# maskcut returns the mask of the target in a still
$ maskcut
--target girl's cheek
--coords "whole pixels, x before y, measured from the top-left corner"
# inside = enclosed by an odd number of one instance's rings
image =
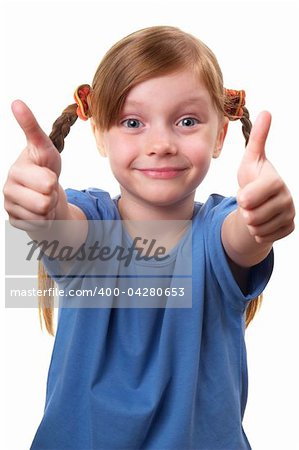
[[[125,168],[128,164],[124,158],[122,157],[121,152],[116,153],[118,154],[113,155],[110,159],[110,163],[112,168],[118,169]]]
[[[187,154],[190,156],[188,157],[194,161],[194,162],[199,161],[200,161],[205,158],[208,153],[205,148],[201,145],[200,144],[199,146],[197,142],[196,144],[188,149],[187,150]]]

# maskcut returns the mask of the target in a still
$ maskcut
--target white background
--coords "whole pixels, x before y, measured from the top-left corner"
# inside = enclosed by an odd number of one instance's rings
[[[1,12],[1,42],[5,44],[1,67],[1,171],[4,179],[9,167],[25,145],[25,139],[10,111],[10,103],[18,97],[28,103],[46,132],[50,132],[52,123],[66,105],[73,102],[73,91],[79,84],[90,83],[97,66],[105,52],[118,40],[129,33],[144,27],[163,24],[177,26],[201,39],[215,52],[223,71],[226,88],[246,89],[248,107],[253,120],[260,110],[267,109],[274,115],[267,147],[267,155],[285,180],[298,202],[298,37],[298,8],[294,2],[250,1],[224,2],[182,1],[128,1],[121,2],[101,1],[7,2]],[[249,369],[249,396],[244,422],[245,429],[254,450],[298,448],[298,330],[297,256],[298,250],[298,232],[275,244],[275,271],[266,292],[262,309],[246,333]],[[5,413],[7,434],[6,441],[1,447],[7,450],[28,449],[43,413],[47,372],[54,339],[40,330],[37,310],[5,310],[1,314],[5,319],[5,328],[1,327],[3,337],[6,378],[1,385],[7,397]],[[63,155],[62,186],[81,189],[92,185],[103,188],[114,194],[118,193],[118,187],[109,170],[106,160],[98,155],[88,123],[78,120],[67,140]],[[240,122],[231,123],[222,156],[212,164],[209,175],[197,191],[197,200],[204,200],[212,191],[233,196],[238,189],[236,174],[244,146]],[[7,214],[2,211],[2,226]]]

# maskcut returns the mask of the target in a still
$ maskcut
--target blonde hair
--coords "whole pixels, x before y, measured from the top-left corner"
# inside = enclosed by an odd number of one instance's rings
[[[223,115],[230,117],[233,106],[231,99],[226,96],[223,84],[223,76],[215,55],[203,42],[191,35],[177,28],[169,26],[154,26],[137,31],[127,36],[118,42],[107,52],[97,69],[93,79],[91,93],[88,99],[89,112],[98,128],[102,130],[109,130],[116,122],[120,114],[129,91],[138,84],[154,77],[170,74],[177,71],[187,69],[194,71],[200,78],[207,88],[216,109]],[[50,137],[57,149],[61,152],[64,146],[64,140],[77,118],[77,103],[68,106],[54,123]],[[46,327],[49,333],[54,335],[53,324],[53,298],[46,297],[41,299],[39,306],[40,319],[43,316]],[[246,327],[250,322],[261,304],[262,295],[248,303],[246,314]],[[244,106],[241,120],[243,133],[247,144],[251,128],[248,110]],[[52,282],[40,262],[39,267],[39,285],[41,289],[49,287]]]

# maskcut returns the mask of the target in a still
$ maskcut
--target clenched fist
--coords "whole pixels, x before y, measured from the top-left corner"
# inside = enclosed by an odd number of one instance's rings
[[[295,210],[292,197],[286,185],[271,163],[266,157],[265,146],[271,122],[271,115],[267,112],[261,112],[255,122],[250,135],[249,141],[238,172],[238,180],[240,188],[238,195],[238,203],[249,232],[260,243],[271,243],[286,236],[292,232],[294,228],[294,222]]]
[[[32,112],[23,102],[17,100],[12,105],[12,111],[17,121],[24,132],[27,140],[27,145],[10,169],[7,180],[4,186],[3,190],[5,202],[4,204],[9,216],[10,222],[12,225],[27,231],[32,231],[51,226],[52,221],[56,218],[56,212],[59,201],[66,203],[65,193],[58,183],[61,167],[61,158],[59,153],[49,138],[40,127]]]

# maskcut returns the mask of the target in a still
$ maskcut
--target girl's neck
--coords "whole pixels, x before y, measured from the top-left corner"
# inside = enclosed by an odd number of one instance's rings
[[[162,247],[168,252],[175,246],[189,228],[194,209],[194,194],[183,200],[173,205],[165,206],[160,206],[147,204],[137,198],[125,194],[120,197],[118,203],[118,207],[120,215],[125,224],[127,230],[133,241],[137,236],[142,238],[144,242],[148,242],[155,243],[153,252]]]
[[[137,198],[127,196],[129,195],[122,194],[118,202],[118,207],[120,215],[123,220],[140,220],[144,221],[148,220],[152,221],[159,220],[191,220],[193,215],[194,207],[194,198],[195,192],[193,194],[177,203],[168,206],[162,205],[163,206],[147,204]]]

